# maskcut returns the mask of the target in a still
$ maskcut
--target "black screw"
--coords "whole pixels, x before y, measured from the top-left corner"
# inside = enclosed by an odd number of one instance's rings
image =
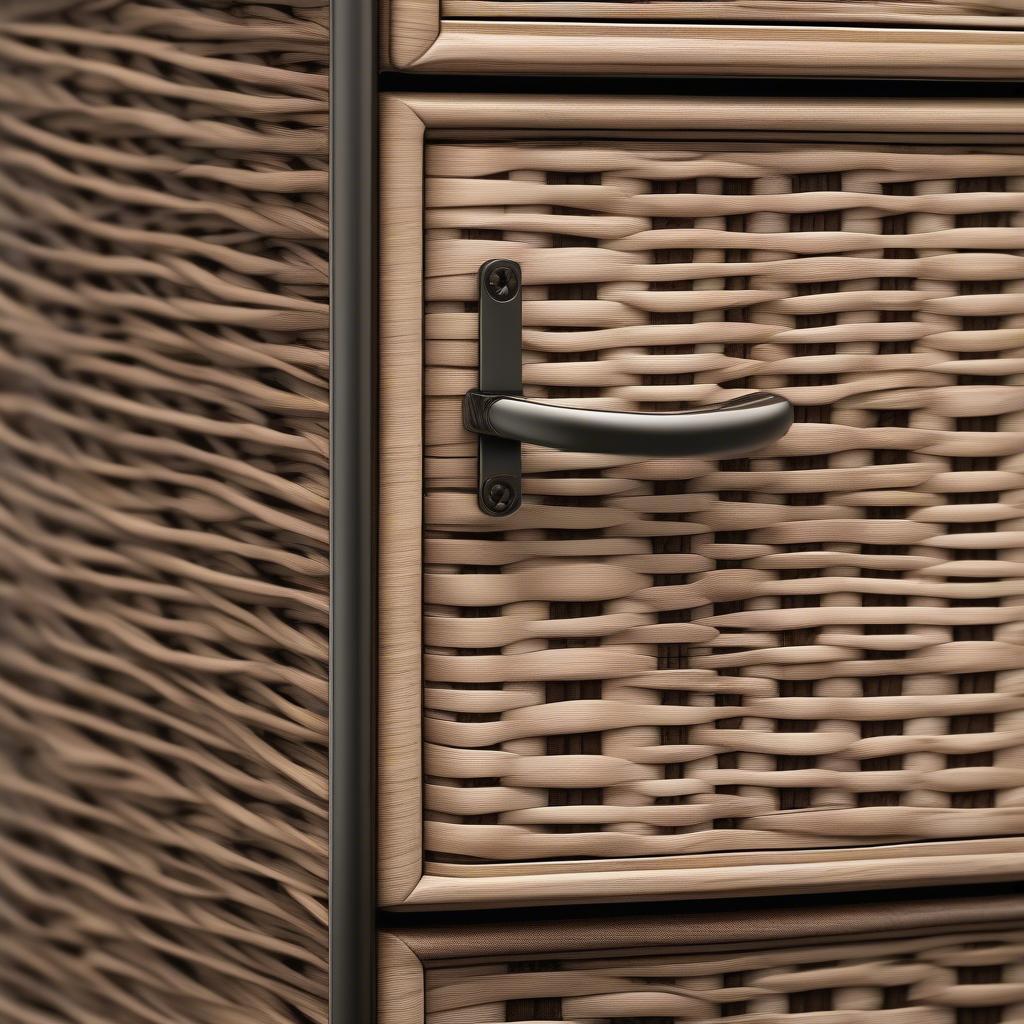
[[[506,265],[498,265],[489,270],[486,276],[486,286],[489,294],[498,301],[505,302],[515,298],[519,291],[519,278],[515,270]]]
[[[481,490],[481,500],[485,510],[492,514],[503,515],[515,510],[517,500],[516,488],[506,479],[492,476],[485,481]]]

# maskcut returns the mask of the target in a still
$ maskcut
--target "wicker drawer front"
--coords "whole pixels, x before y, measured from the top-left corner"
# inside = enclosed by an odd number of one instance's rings
[[[453,1024],[464,1021],[600,1021],[604,1024],[667,1024],[737,1018],[744,1021],[799,1022],[974,1024],[1020,1021],[1024,1015],[1024,908],[1006,901],[956,904],[817,909],[800,913],[769,911],[746,917],[733,914],[688,918],[625,919],[594,923],[570,921],[534,929],[467,929],[460,934],[412,933],[386,937],[382,945],[382,1020],[387,1024]]]
[[[701,0],[391,0],[384,24],[382,61],[391,67],[439,72],[535,72],[600,75],[628,73],[850,76],[940,78],[1021,78],[1024,8],[1022,0]]]
[[[1007,143],[961,144],[535,138],[428,142],[424,177],[423,508],[423,856],[430,872],[454,881],[554,870],[603,892],[591,872],[603,863],[655,869],[671,864],[839,863],[870,855],[1020,851],[1024,824],[1022,491],[1024,292],[1024,150]],[[524,382],[528,397],[596,409],[654,411],[700,405],[767,388],[793,401],[797,421],[785,439],[744,459],[644,459],[524,449],[524,506],[509,519],[489,519],[475,506],[475,439],[461,427],[460,396],[476,384],[475,268],[495,255],[519,260],[524,272]],[[413,410],[406,404],[395,420],[405,436]]]

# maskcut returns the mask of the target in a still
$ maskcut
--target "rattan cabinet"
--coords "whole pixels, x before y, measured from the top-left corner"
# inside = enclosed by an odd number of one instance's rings
[[[429,72],[618,75],[868,76],[872,77],[1014,79],[1021,77],[1024,5],[1018,0],[713,0],[389,0],[382,14],[382,63],[398,69]]]
[[[1024,18],[1021,0],[0,0],[0,1024],[677,1024],[733,1018],[741,1024],[1024,1024],[1024,170]]]

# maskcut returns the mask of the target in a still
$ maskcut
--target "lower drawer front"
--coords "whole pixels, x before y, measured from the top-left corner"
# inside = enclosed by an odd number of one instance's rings
[[[703,138],[700,104],[609,103],[603,129],[600,101],[548,101],[541,133],[508,127],[532,115],[526,101],[486,100],[474,137],[426,136],[422,176],[423,338],[411,337],[412,306],[384,343],[384,742],[404,745],[393,800],[408,800],[408,742],[423,738],[422,851],[427,874],[488,901],[535,897],[548,877],[547,898],[629,896],[628,871],[646,871],[645,892],[693,892],[699,868],[745,870],[753,883],[758,865],[823,863],[819,882],[844,863],[874,858],[858,875],[865,882],[920,880],[905,855],[949,854],[1019,855],[1023,823],[1024,515],[1024,153],[1016,136],[977,140],[968,135],[972,107],[939,142],[920,130],[889,134],[884,104],[851,112],[846,135],[825,132],[845,116],[830,106],[800,105],[783,131],[734,129],[732,139]],[[462,426],[461,396],[477,385],[477,269],[494,257],[522,265],[522,374],[526,398],[594,410],[668,413],[767,390],[793,404],[796,423],[782,440],[737,458],[650,458],[523,447],[523,506],[506,518],[487,517],[476,504],[477,440]],[[422,617],[422,659],[396,661],[413,618]],[[757,118],[758,106],[722,107],[720,124]],[[404,233],[385,258],[388,274],[411,247]],[[394,804],[384,810],[407,833],[410,815]],[[384,302],[409,303],[407,277]],[[422,546],[410,511],[423,500]],[[411,717],[422,666],[422,718]],[[422,592],[409,567],[422,555]],[[552,874],[575,876],[559,893]],[[389,830],[385,851],[405,849]]]
[[[1024,7],[1019,0],[877,0],[709,0],[442,0],[442,11],[446,16],[519,20],[556,18],[616,22],[659,21],[712,21],[742,24],[752,21],[803,25],[824,24],[949,26],[953,27],[1024,28]]]
[[[818,908],[806,911],[688,918],[626,919],[605,924],[566,922],[537,929],[469,930],[464,933],[386,936],[382,945],[382,1024],[465,1024],[469,1022],[571,1021],[607,1024],[657,1024],[728,1019],[761,1024],[999,1024],[1024,1019],[1024,906],[1006,901],[975,906],[945,902],[941,904],[858,908]]]

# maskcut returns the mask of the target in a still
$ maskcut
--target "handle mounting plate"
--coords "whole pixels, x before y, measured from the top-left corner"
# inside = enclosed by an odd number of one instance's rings
[[[505,395],[522,395],[522,277],[520,265],[509,259],[494,259],[481,264],[478,277],[479,317],[479,388],[481,392]],[[517,441],[478,433],[478,505],[489,516],[509,516],[522,504],[521,444]]]

